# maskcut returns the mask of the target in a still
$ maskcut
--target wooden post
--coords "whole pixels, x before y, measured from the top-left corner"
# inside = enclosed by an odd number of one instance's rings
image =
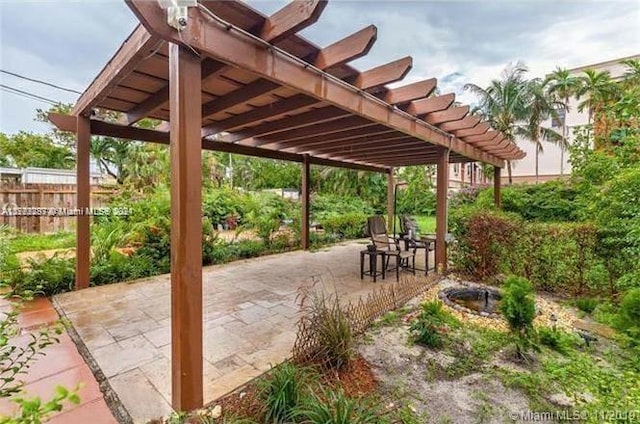
[[[170,104],[171,217],[171,313],[172,335],[172,406],[177,411],[188,411],[201,407],[203,403],[203,338],[202,261],[201,162],[201,61],[187,49],[170,43],[169,52]]]
[[[495,205],[497,208],[501,208],[501,168],[496,166],[494,166],[494,201]]]
[[[75,286],[76,290],[83,289],[89,287],[90,273],[91,246],[90,241],[90,217],[89,213],[90,203],[90,139],[91,135],[90,122],[90,118],[78,115],[76,123],[77,140],[76,153],[76,206],[79,210],[76,220],[76,263]]]
[[[436,243],[435,258],[436,270],[443,273],[447,268],[447,256],[446,237],[448,230],[447,216],[448,214],[448,198],[447,200],[449,177],[449,149],[443,148],[438,151],[437,168],[437,176],[436,189],[437,193],[436,218]]]
[[[310,179],[310,161],[308,155],[304,155],[303,158],[302,168],[301,191],[301,246],[304,250],[308,250],[310,246],[309,231],[309,219]]]
[[[387,223],[389,233],[395,232],[394,231],[395,210],[394,207],[395,193],[394,170],[392,167],[387,175],[388,179],[387,190],[387,212],[388,216]]]

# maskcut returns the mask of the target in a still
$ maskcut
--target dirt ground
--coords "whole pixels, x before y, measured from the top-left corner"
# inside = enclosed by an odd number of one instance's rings
[[[529,404],[526,396],[516,391],[506,389],[500,382],[488,378],[480,370],[457,379],[449,379],[438,377],[432,377],[433,371],[442,370],[455,362],[455,358],[444,353],[430,350],[416,345],[411,346],[408,342],[409,325],[383,327],[370,332],[369,342],[361,345],[359,350],[363,357],[371,364],[374,374],[379,381],[381,394],[385,397],[401,400],[427,423],[451,423],[462,424],[510,422],[511,416],[529,410]]]

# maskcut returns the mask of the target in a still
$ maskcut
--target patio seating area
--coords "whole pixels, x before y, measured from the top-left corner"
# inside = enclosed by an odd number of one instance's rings
[[[366,294],[383,284],[395,282],[395,276],[375,283],[368,277],[361,280],[357,264],[359,252],[365,248],[366,241],[344,243],[317,252],[299,251],[203,268],[204,336],[204,403],[211,402],[254,378],[289,356],[294,342],[298,309],[296,299],[299,287],[317,282],[328,292],[336,291],[346,301]],[[135,422],[141,423],[171,412],[171,329],[170,274],[131,283],[120,283],[57,295],[53,301],[63,317],[69,320],[84,346],[85,360],[97,367]],[[418,251],[419,263],[424,263],[423,252]]]

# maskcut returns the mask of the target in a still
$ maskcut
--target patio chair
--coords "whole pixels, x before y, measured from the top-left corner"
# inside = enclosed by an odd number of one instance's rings
[[[401,238],[404,242],[406,251],[412,249],[416,254],[418,249],[423,249],[425,252],[425,274],[428,274],[429,268],[429,252],[435,250],[435,242],[431,239],[435,238],[435,234],[420,234],[420,230],[416,220],[412,216],[406,215],[402,215],[399,220],[400,224]]]
[[[376,249],[386,253],[386,264],[384,264],[385,269],[389,270],[390,257],[395,257],[396,280],[399,281],[399,272],[402,267],[415,275],[415,251],[409,250],[402,250],[398,240],[388,236],[385,218],[381,216],[373,216],[368,218],[367,226],[372,242]]]

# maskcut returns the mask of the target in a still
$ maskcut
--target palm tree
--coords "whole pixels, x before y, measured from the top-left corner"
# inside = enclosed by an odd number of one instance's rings
[[[578,100],[586,95],[588,97],[578,105],[579,112],[588,111],[588,124],[591,124],[594,116],[601,106],[611,98],[614,92],[613,81],[608,71],[597,71],[590,69],[586,69],[582,78],[582,85],[577,93]]]
[[[560,163],[560,174],[564,175],[564,154],[565,150],[568,145],[567,136],[568,138],[566,120],[566,116],[569,111],[569,99],[577,95],[581,87],[581,79],[571,74],[567,69],[558,68],[546,78],[546,83],[549,83],[548,93],[556,96],[563,101],[565,112],[562,117],[562,143],[560,143],[561,154]]]
[[[620,62],[625,65],[627,69],[623,76],[623,80],[626,85],[631,86],[636,86],[640,85],[640,59],[628,59]]]
[[[507,66],[499,79],[492,80],[488,88],[482,88],[475,84],[465,84],[464,89],[473,92],[479,99],[479,104],[477,110],[487,119],[494,129],[500,131],[508,139],[514,142],[518,123],[526,117],[526,81],[524,77],[528,70],[524,64],[517,62],[516,64]],[[510,185],[512,182],[512,166],[511,161],[507,161],[507,169]]]
[[[545,141],[559,145],[562,152],[566,147],[567,142],[566,138],[549,128],[542,125],[548,118],[558,119],[558,110],[565,109],[565,104],[554,99],[553,95],[549,93],[549,88],[546,81],[536,78],[528,81],[526,86],[527,96],[526,112],[527,116],[523,125],[517,128],[517,134],[529,139],[535,146],[535,177],[537,185],[539,178],[539,155],[544,152],[543,143]]]

